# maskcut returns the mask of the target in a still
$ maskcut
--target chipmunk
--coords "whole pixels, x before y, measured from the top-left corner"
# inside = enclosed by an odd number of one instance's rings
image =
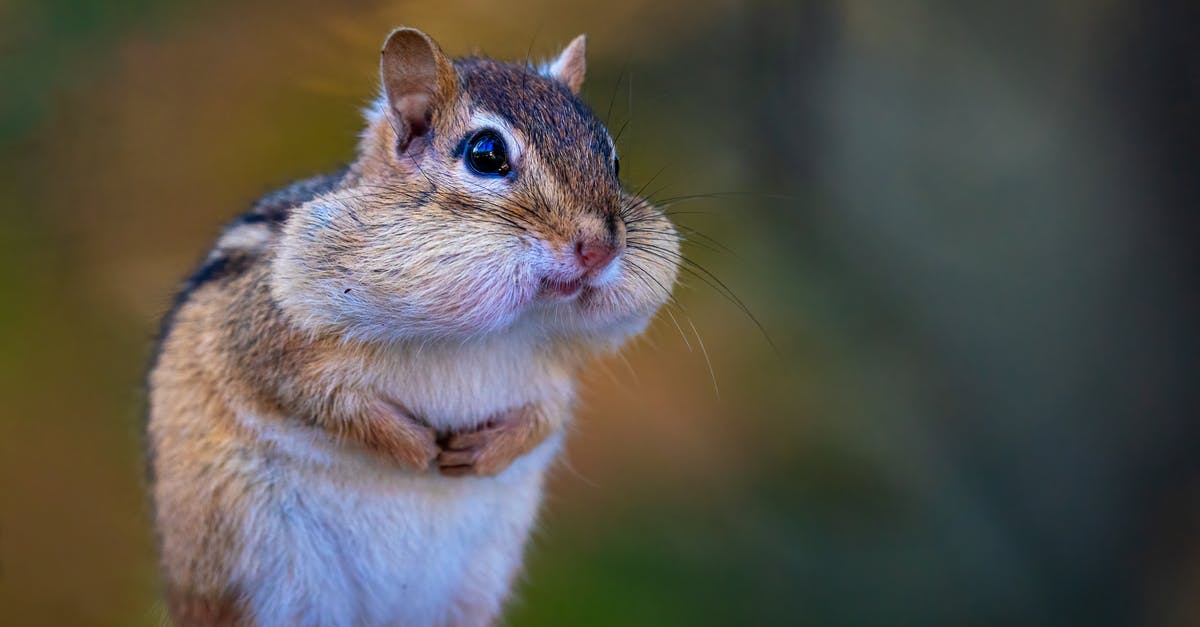
[[[165,319],[161,341],[150,372],[148,436],[153,503],[168,613],[178,625],[481,625],[495,622],[513,583],[542,495],[544,473],[562,449],[578,372],[593,358],[641,332],[670,295],[678,271],[679,237],[664,212],[621,188],[614,142],[606,128],[578,97],[585,73],[585,37],[575,38],[554,61],[538,67],[473,57],[450,60],[427,34],[403,27],[390,33],[381,52],[381,95],[368,111],[357,157],[344,171],[294,184],[265,198],[226,228]]]

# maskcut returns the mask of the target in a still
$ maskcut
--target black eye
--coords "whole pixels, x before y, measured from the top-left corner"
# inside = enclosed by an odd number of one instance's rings
[[[504,140],[493,131],[481,131],[471,138],[465,152],[465,159],[468,167],[478,174],[504,176],[511,171]]]
[[[619,157],[614,155],[614,176],[619,177],[620,167],[620,162]]]

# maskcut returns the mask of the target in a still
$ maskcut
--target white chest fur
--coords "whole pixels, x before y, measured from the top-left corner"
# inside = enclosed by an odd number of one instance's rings
[[[562,446],[561,432],[493,478],[461,478],[405,472],[385,461],[330,442],[327,434],[294,421],[243,415],[238,418],[266,447],[254,475],[262,478],[261,493],[241,528],[244,549],[236,584],[251,595],[251,608],[261,625],[480,625],[496,615],[509,589],[540,502],[544,472]],[[565,414],[573,390],[568,370],[515,334],[468,345],[404,347],[362,371],[348,384],[383,390],[439,429],[465,428],[494,413],[532,402],[549,404]],[[353,361],[338,370],[354,374]]]
[[[383,354],[370,371],[359,374],[367,380],[347,381],[351,387],[363,386],[386,391],[393,399],[402,403],[422,419],[439,429],[460,429],[477,424],[492,414],[536,402],[566,412],[574,392],[571,363],[554,354],[553,349],[533,341],[530,336],[538,331],[517,327],[506,333],[464,344],[453,343],[411,345]],[[347,372],[355,372],[353,362],[341,369]]]
[[[304,427],[244,415],[241,422],[270,444],[268,458],[261,460],[264,479],[259,498],[243,527],[243,556],[235,578],[240,590],[251,591],[250,608],[261,625],[472,625],[495,615],[507,594],[540,502],[543,474],[561,446],[561,434],[551,438],[495,478],[460,478],[407,474],[361,454],[336,449]]]

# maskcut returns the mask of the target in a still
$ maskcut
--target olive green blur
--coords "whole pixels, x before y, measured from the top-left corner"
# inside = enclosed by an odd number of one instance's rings
[[[617,135],[624,184],[663,201],[688,236],[686,269],[672,304],[644,338],[588,375],[566,462],[555,472],[508,626],[696,626],[700,625],[921,626],[1200,625],[1200,296],[1197,292],[1200,185],[1200,4],[1180,1],[691,0],[356,2],[285,1],[9,0],[0,9],[0,624],[150,626],[162,621],[142,459],[143,376],[161,314],[220,226],[259,195],[292,179],[333,169],[352,157],[361,108],[374,94],[378,45],[393,25],[419,26],[455,55],[477,52],[510,60],[548,57],[581,31],[590,35],[585,98]]]

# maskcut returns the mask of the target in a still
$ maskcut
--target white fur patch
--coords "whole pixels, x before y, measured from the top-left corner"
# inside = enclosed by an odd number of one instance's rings
[[[538,509],[544,472],[563,444],[559,433],[493,478],[447,478],[435,474],[407,474],[365,455],[337,448],[299,423],[243,416],[241,422],[269,444],[271,472],[243,529],[244,552],[233,581],[240,589],[250,591],[249,607],[259,625],[429,625],[474,624],[498,613],[521,559],[525,541]]]

